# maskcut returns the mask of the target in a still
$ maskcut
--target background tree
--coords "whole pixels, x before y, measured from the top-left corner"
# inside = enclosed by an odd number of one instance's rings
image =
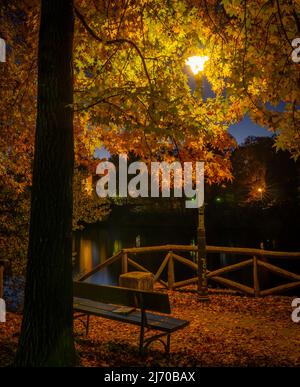
[[[234,181],[206,187],[207,214],[208,244],[214,244],[216,239],[220,244],[236,246],[245,246],[270,249],[281,251],[297,251],[299,247],[299,239],[297,235],[299,227],[299,161],[292,160],[288,151],[276,151],[274,144],[274,138],[266,137],[248,137],[231,155],[233,180]]]
[[[23,2],[16,0],[1,0],[0,15],[0,35],[4,37],[7,44],[7,53],[6,62],[0,64],[0,97],[1,101],[0,108],[0,189],[0,257],[9,260],[11,273],[18,276],[25,274],[28,242],[28,227],[30,215],[30,198],[32,179],[32,171],[34,140],[35,135],[37,80],[37,59],[39,19],[39,2],[34,0]],[[98,198],[91,198],[83,188],[81,180],[87,177],[83,171],[88,171],[91,175],[91,165],[95,166],[91,149],[87,148],[82,140],[86,131],[80,129],[79,124],[74,128],[78,131],[75,139],[76,146],[73,225],[75,229],[93,221],[98,221],[106,217],[109,211],[106,201]]]
[[[79,230],[84,228],[88,224],[94,224],[98,222],[105,221],[108,217],[111,211],[111,204],[109,198],[99,198],[95,189],[96,182],[95,181],[95,174],[96,166],[99,160],[95,160],[89,167],[88,169],[82,166],[75,168],[74,174],[73,191],[73,230]]]
[[[265,208],[276,206],[288,207],[292,205],[296,205],[297,199],[297,164],[291,160],[288,152],[278,151],[274,150],[274,139],[267,137],[248,137],[240,147],[233,153],[232,159],[234,179],[231,185],[235,198],[235,202],[242,206],[253,205],[263,206]]]
[[[36,75],[37,65],[36,61],[37,47],[38,14],[25,2],[1,0],[0,15],[0,35],[5,39],[7,46],[6,62],[0,64],[0,81],[1,85],[0,92],[0,182],[0,222],[1,226],[0,239],[0,256],[10,260],[14,274],[24,273],[27,249],[30,191],[35,119],[36,115]]]

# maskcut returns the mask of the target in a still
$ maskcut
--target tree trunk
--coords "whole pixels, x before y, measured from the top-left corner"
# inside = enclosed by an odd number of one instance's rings
[[[42,0],[39,37],[38,70],[38,105],[33,173],[30,230],[24,311],[19,345],[15,361],[16,366],[69,366],[75,364],[75,353],[73,335],[72,300],[72,189],[74,154],[72,102],[73,96],[72,50],[74,21],[72,0]]]

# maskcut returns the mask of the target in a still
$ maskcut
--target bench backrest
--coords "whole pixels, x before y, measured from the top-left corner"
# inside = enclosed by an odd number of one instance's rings
[[[167,294],[126,288],[113,286],[93,284],[87,282],[73,281],[73,296],[75,297],[87,299],[98,302],[123,306],[133,307],[141,309],[149,310],[169,314],[171,313],[169,298]]]

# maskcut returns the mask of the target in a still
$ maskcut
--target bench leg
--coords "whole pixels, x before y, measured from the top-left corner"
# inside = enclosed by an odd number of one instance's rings
[[[151,343],[155,341],[159,341],[164,347],[165,351],[165,353],[169,355],[170,353],[170,347],[171,333],[162,333],[160,334],[156,334],[145,339],[143,339],[143,343],[142,350],[147,348]],[[141,349],[141,343],[140,345],[140,351]],[[166,340],[163,339],[166,338]]]
[[[171,334],[169,334],[168,333],[167,338],[166,352],[169,356],[170,352],[170,348]]]
[[[143,354],[144,344],[144,331],[145,329],[143,325],[142,325],[140,330],[140,334],[139,349],[139,355],[142,355]]]
[[[90,315],[85,313],[77,315],[74,315],[74,321],[77,317],[79,320],[84,326],[86,334],[87,337],[88,335],[89,327],[89,323]],[[81,319],[81,317],[85,317],[86,315],[87,319],[85,323],[84,319]]]

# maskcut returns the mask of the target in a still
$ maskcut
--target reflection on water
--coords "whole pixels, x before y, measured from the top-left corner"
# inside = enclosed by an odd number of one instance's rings
[[[88,272],[97,265],[103,262],[117,252],[126,247],[144,246],[169,244],[187,244],[194,243],[195,237],[186,227],[171,227],[165,228],[155,227],[129,227],[91,226],[81,231],[74,234],[73,247],[77,254],[75,259],[74,268],[74,275],[82,274]],[[92,282],[110,284],[117,284],[121,264],[117,262],[104,270],[97,273],[88,280]],[[139,257],[141,263],[154,270],[161,261],[162,255],[154,256],[152,253],[152,257]]]
[[[93,249],[92,240],[82,239],[80,241],[80,246],[81,258],[79,262],[79,272],[81,273],[89,271],[92,269],[94,264],[93,259]]]
[[[115,254],[122,249],[122,241],[118,239],[115,239],[113,245],[113,254]]]

